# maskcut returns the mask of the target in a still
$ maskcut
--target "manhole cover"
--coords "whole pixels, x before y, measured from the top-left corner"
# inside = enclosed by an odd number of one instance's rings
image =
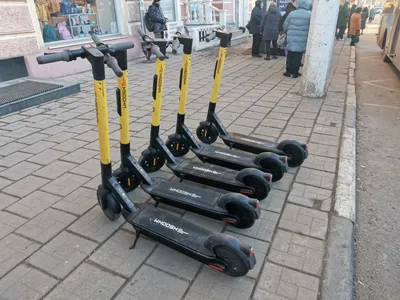
[[[52,84],[42,82],[34,81],[28,81],[30,80],[15,84],[0,88],[0,105],[2,105],[26,98],[59,88],[63,87],[62,85]]]

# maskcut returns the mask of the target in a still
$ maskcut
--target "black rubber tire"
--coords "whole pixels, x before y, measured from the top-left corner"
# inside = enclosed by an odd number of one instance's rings
[[[245,185],[250,187],[254,189],[255,193],[254,198],[261,200],[265,199],[268,195],[270,190],[270,188],[268,188],[269,183],[264,177],[250,176],[246,176],[242,180]]]
[[[169,138],[168,138],[165,143],[167,147],[175,157],[181,157],[186,155],[190,150],[190,145],[188,141],[184,138],[177,139]],[[176,146],[178,145],[178,149],[175,148],[177,148]]]
[[[97,196],[98,202],[104,214],[109,220],[114,221],[118,219],[121,215],[121,209],[120,205],[113,195],[107,191],[100,185],[97,190]],[[107,203],[102,203],[104,201]]]
[[[231,225],[235,227],[243,229],[249,228],[254,224],[256,220],[252,211],[254,208],[250,206],[250,203],[247,207],[243,207],[241,203],[229,202],[225,207],[229,214],[237,216],[238,222],[234,224]]]
[[[199,140],[204,143],[207,144],[211,144],[215,142],[218,139],[219,133],[217,129],[214,124],[210,123],[209,125],[203,123],[199,125],[196,131],[196,134]]]
[[[242,277],[248,273],[249,269],[243,257],[240,256],[236,251],[229,248],[221,245],[222,246],[215,246],[213,250],[218,259],[224,262],[225,266],[224,274],[225,273],[230,276],[235,277]]]
[[[149,154],[145,156],[142,155],[139,159],[139,163],[146,172],[149,173],[155,172],[161,169],[165,163],[165,158],[161,155],[157,155]],[[155,160],[155,165],[154,162],[154,158]]]
[[[286,172],[286,168],[284,163],[277,158],[275,159],[264,159],[260,161],[260,164],[263,169],[263,171],[272,174],[272,182],[274,182],[278,181],[283,178],[283,177]]]
[[[283,144],[279,149],[283,151],[284,153],[289,155],[288,163],[289,167],[297,167],[304,163],[306,156],[305,150],[301,147],[300,143],[294,141],[292,142],[288,142]]]

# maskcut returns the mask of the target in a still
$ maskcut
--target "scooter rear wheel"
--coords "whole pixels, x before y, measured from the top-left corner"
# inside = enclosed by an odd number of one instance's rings
[[[267,172],[272,174],[272,181],[274,182],[278,181],[283,178],[283,177],[286,172],[286,167],[284,163],[277,158],[272,157],[270,158],[265,158],[260,161],[260,164],[263,169],[264,172]]]
[[[121,213],[121,207],[117,200],[114,197],[110,192],[104,189],[102,185],[100,185],[97,190],[97,196],[98,202],[104,214],[109,220],[114,221],[118,219],[120,217]]]
[[[249,205],[245,206],[241,203],[229,202],[225,207],[228,212],[232,215],[235,215],[238,221],[236,223],[232,223],[231,225],[237,228],[246,229],[244,228],[249,228],[255,223],[256,219],[253,213],[253,208]]]
[[[305,151],[302,147],[300,143],[294,140],[285,140],[278,144],[277,148],[282,151],[289,156],[288,165],[291,167],[297,167],[301,165],[303,163],[307,156]]]
[[[190,145],[188,141],[184,138],[183,137],[179,138],[168,138],[166,141],[166,145],[167,147],[175,157],[181,157],[186,155],[190,150]]]
[[[263,177],[259,177],[251,175],[252,176],[247,176],[243,178],[243,182],[245,185],[250,187],[254,189],[255,193],[254,197],[259,200],[263,200],[264,199],[268,196],[270,190],[269,185],[270,183]]]
[[[209,122],[201,122],[196,131],[196,134],[200,141],[206,144],[210,144],[214,143],[217,139],[219,135],[219,133],[217,129],[213,123]]]
[[[233,250],[228,247],[220,245],[222,246],[216,246],[213,250],[218,259],[224,262],[225,266],[224,273],[230,276],[235,277],[240,277],[245,275],[248,273],[249,269],[244,259],[237,251]]]

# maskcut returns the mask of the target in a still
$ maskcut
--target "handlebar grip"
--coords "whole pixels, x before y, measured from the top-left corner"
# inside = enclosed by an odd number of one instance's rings
[[[146,36],[145,32],[140,28],[139,27],[137,31],[139,35],[143,38],[145,36]]]
[[[64,50],[62,51],[57,53],[53,53],[42,55],[37,57],[37,60],[38,64],[46,64],[55,62],[60,61],[69,61],[69,55],[68,50]]]
[[[215,39],[216,37],[216,32],[213,32],[209,34],[206,38],[206,42],[210,42],[210,41]]]
[[[157,57],[158,59],[163,60],[165,59],[165,57],[162,52],[161,52],[159,47],[156,45],[152,45],[151,49],[151,53]]]
[[[122,77],[123,75],[123,73],[120,67],[119,67],[117,59],[108,54],[106,54],[105,57],[105,62],[109,68],[111,68],[117,77]]]
[[[134,44],[131,42],[121,42],[123,43],[112,44],[108,45],[110,49],[112,49],[114,51],[121,51],[129,49],[134,48]]]
[[[101,45],[102,43],[100,39],[97,35],[93,34],[91,34],[91,37],[93,41],[96,45],[97,46]]]

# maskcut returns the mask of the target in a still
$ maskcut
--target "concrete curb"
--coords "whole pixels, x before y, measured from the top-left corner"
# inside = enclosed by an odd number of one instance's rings
[[[347,91],[346,104],[339,158],[338,175],[336,186],[334,213],[331,218],[327,243],[327,248],[326,263],[322,286],[322,300],[350,300],[354,298],[354,285],[353,281],[354,271],[354,227],[356,212],[356,118],[357,100],[355,90],[355,47],[351,47],[351,52],[349,66],[349,80],[347,86]]]

